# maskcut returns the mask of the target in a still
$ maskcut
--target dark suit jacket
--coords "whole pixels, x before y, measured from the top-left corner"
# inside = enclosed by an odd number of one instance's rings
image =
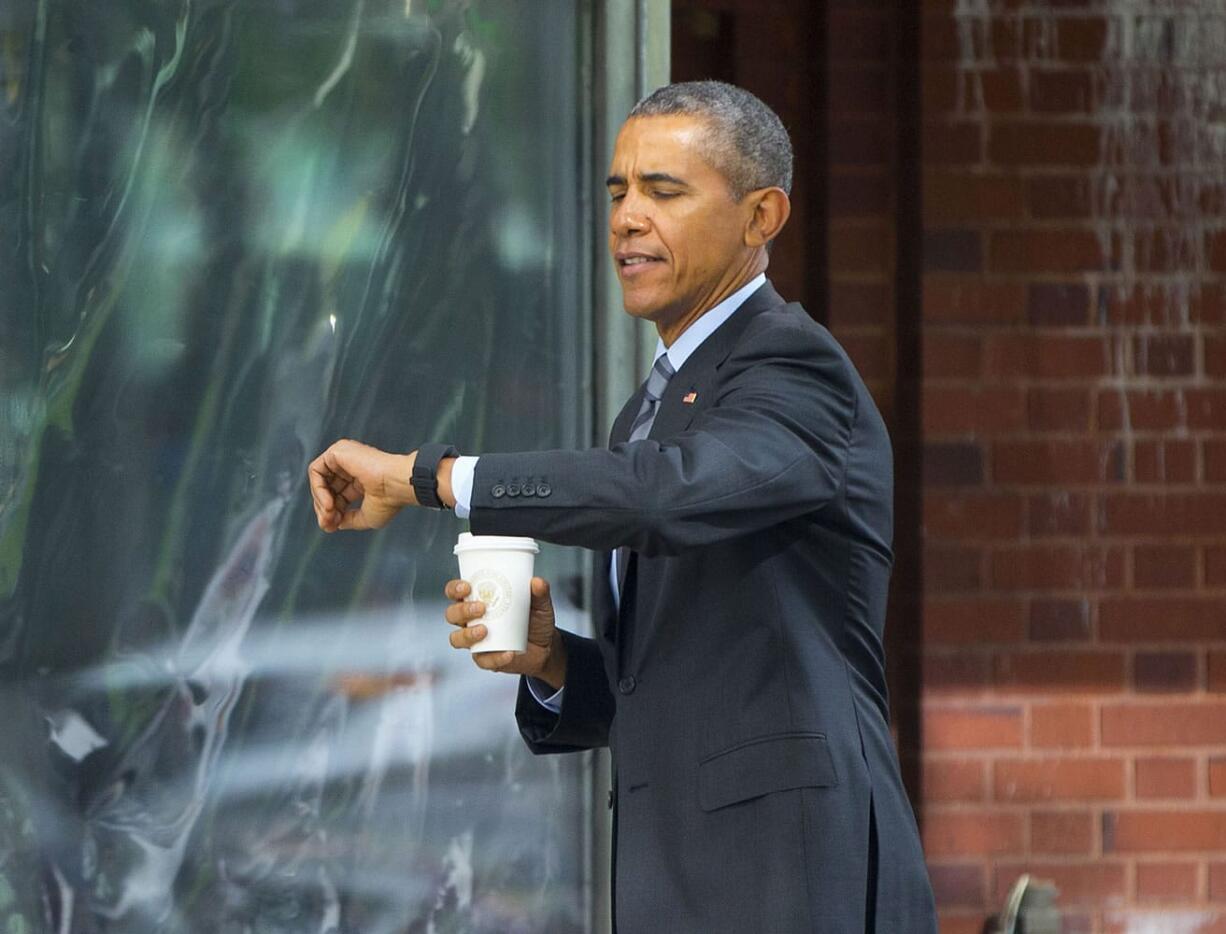
[[[700,346],[669,382],[648,440],[625,444],[643,390],[629,401],[614,425],[610,449],[482,455],[476,468],[470,521],[474,533],[521,535],[597,550],[595,640],[567,633],[568,671],[561,715],[547,713],[522,688],[517,713],[524,738],[537,754],[611,746],[615,789],[615,921],[620,933],[785,934],[792,932],[927,934],[936,930],[932,896],[917,833],[889,733],[882,637],[892,552],[892,457],[884,422],[849,360],[830,334],[766,284]],[[609,551],[624,545],[635,550],[622,583],[621,614],[615,612],[607,579]]]

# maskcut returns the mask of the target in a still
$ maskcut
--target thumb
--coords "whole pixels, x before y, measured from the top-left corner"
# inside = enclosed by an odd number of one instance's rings
[[[548,582],[542,578],[538,577],[533,577],[530,582],[530,590],[533,604],[548,603],[550,595],[550,586]]]

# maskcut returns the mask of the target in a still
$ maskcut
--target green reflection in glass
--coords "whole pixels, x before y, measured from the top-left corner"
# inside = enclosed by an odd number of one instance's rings
[[[0,610],[0,699],[8,716],[0,738],[0,922],[51,930],[56,911],[118,930],[325,930],[336,922],[354,930],[581,930],[580,762],[534,762],[521,747],[510,720],[513,684],[487,678],[447,650],[437,607],[458,523],[442,514],[408,517],[375,536],[325,538],[316,531],[302,480],[308,456],[342,434],[400,450],[427,439],[450,439],[469,451],[580,445],[588,437],[580,334],[576,26],[572,3],[263,0],[258,3],[90,4],[27,0],[0,13],[0,237]],[[578,556],[552,551],[541,560],[562,591],[579,576]]]

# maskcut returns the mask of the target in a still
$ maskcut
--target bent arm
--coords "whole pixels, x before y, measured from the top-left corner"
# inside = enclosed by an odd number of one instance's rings
[[[800,326],[770,329],[746,338],[722,366],[716,401],[696,416],[689,430],[669,438],[620,444],[610,449],[483,455],[476,466],[470,519],[474,534],[528,535],[557,543],[607,551],[626,545],[646,555],[669,554],[754,531],[819,509],[841,494],[856,405],[853,370],[831,337]],[[547,497],[513,497],[494,495],[509,483],[535,479],[545,482],[551,491]]]
[[[521,678],[516,708],[516,719],[523,737],[533,754],[549,754],[571,752],[606,746],[615,706],[599,650],[594,640],[559,630],[566,644],[567,666],[565,685],[560,712],[554,713],[543,706],[533,697],[525,678]]]

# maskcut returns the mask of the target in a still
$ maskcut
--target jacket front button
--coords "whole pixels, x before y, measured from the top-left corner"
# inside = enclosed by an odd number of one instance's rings
[[[491,494],[493,498],[501,498],[507,493],[506,487],[501,484],[496,484],[491,489]]]
[[[628,675],[621,678],[618,683],[618,690],[624,695],[632,694],[636,688],[636,679],[632,676]]]

